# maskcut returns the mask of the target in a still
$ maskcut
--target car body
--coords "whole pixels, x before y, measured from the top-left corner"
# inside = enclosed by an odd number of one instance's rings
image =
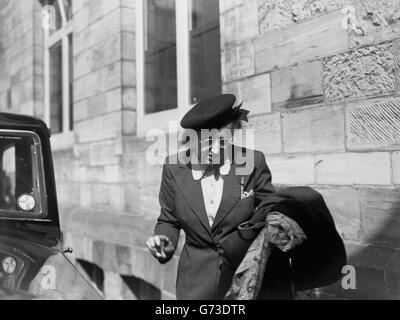
[[[78,270],[69,260],[63,251],[63,242],[58,210],[56,188],[50,141],[50,131],[42,120],[29,116],[0,113],[0,299],[59,299],[63,300],[74,299],[101,299],[101,295],[98,291]]]

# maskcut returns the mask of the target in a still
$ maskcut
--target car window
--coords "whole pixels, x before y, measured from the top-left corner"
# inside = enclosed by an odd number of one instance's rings
[[[16,132],[0,130],[0,216],[23,217],[42,217],[45,213],[45,193],[44,174],[42,164],[42,158],[40,140],[38,136],[32,132],[26,132],[20,131]]]

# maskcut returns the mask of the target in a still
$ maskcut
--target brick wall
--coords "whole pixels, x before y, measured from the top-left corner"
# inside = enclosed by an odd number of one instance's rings
[[[346,243],[350,263],[357,267],[357,291],[343,291],[338,284],[322,291],[324,298],[400,298],[399,252],[400,120],[399,2],[395,0],[371,0],[360,2],[345,0],[220,0],[223,91],[236,94],[252,112],[248,127],[256,129],[255,147],[265,153],[273,175],[273,183],[280,187],[291,185],[310,185],[323,194]],[[144,156],[149,143],[136,137],[135,2],[127,0],[74,0],[73,19],[74,59],[74,131],[68,143],[59,144],[63,137],[53,137],[54,156],[62,225],[65,235],[65,244],[74,248],[72,257],[94,263],[104,270],[105,297],[132,299],[160,294],[162,298],[174,298],[177,259],[162,267],[149,255],[144,246],[145,240],[152,231],[159,210],[157,197],[161,176],[161,166],[149,166]],[[40,6],[37,0],[0,1],[0,110],[43,116],[43,40],[40,25]],[[343,28],[345,13],[340,9],[351,3],[356,18],[351,28]],[[153,290],[151,294],[137,294],[138,279],[145,281],[142,291]]]

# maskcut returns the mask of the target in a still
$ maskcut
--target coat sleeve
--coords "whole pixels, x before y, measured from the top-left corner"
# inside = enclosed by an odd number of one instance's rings
[[[176,250],[179,238],[179,236],[181,227],[178,220],[175,216],[174,192],[173,187],[173,181],[172,174],[165,163],[163,167],[162,180],[159,195],[159,200],[161,208],[159,217],[158,217],[154,232],[155,235],[164,235],[168,237]],[[172,257],[174,253],[172,253],[165,262],[169,261]]]
[[[255,157],[254,183],[255,203],[255,207],[251,219],[245,224],[254,226],[259,222],[265,221],[266,211],[260,205],[276,191],[272,183],[272,176],[270,170],[267,165],[265,157],[262,152],[256,152]],[[243,230],[237,229],[233,232],[225,237],[220,243],[222,250],[222,254],[228,264],[232,267],[237,268],[247,251],[253,240],[257,237],[263,226],[263,225],[255,229]]]

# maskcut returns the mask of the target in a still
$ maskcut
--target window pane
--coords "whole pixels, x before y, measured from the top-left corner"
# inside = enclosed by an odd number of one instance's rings
[[[175,0],[145,0],[145,113],[148,114],[171,109],[177,108],[177,88],[176,39],[176,27]]]
[[[58,133],[62,132],[62,106],[63,102],[62,89],[62,48],[61,41],[50,48],[50,119],[50,127],[53,133]]]
[[[69,21],[72,19],[72,0],[62,0],[62,4],[63,2],[66,18],[66,20]]]
[[[191,0],[191,16],[190,45],[191,99],[191,103],[195,103],[215,95],[221,93],[221,73],[220,50],[220,35],[219,12],[219,0]]]
[[[30,134],[22,135],[14,135],[11,133],[0,133],[0,157],[1,161],[0,180],[0,216],[13,211],[20,213],[40,214],[42,210],[41,197],[42,192],[39,189],[43,182],[38,175],[39,170],[37,157],[38,155],[34,139]],[[17,200],[25,196],[29,196],[33,205],[28,209],[25,207],[21,207],[21,202]]]

